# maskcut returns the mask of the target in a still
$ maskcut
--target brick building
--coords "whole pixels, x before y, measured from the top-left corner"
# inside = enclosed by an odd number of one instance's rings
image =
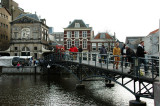
[[[70,50],[68,49],[73,45],[77,47],[82,46],[83,51],[90,51],[91,45],[90,46],[90,42],[92,35],[92,27],[89,27],[89,25],[84,23],[83,20],[75,20],[72,22],[70,22],[67,28],[64,28],[64,46],[66,50]]]

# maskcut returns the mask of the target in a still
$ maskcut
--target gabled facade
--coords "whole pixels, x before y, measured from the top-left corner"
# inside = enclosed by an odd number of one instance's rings
[[[4,51],[8,49],[9,48],[10,34],[10,29],[11,15],[6,8],[5,8],[0,5],[0,51]]]
[[[49,45],[48,47],[49,42],[48,31],[49,27],[46,24],[46,23],[45,19],[39,19],[37,15],[35,14],[22,14],[16,18],[12,23],[11,21],[11,31],[10,54],[12,56],[32,56],[36,58],[41,58],[42,56],[45,52],[49,52]]]
[[[53,32],[52,35],[58,44],[64,45],[64,32]]]
[[[89,27],[89,25],[84,23],[83,20],[74,20],[72,23],[71,21],[67,28],[64,28],[64,46],[66,50],[70,50],[68,49],[73,45],[77,47],[81,46],[84,52],[85,51],[90,51],[91,46],[90,43],[91,38],[92,34],[92,27]]]
[[[115,35],[113,36],[105,32],[106,33],[99,33],[94,37],[95,38],[91,40],[91,51],[94,52],[99,52],[99,51],[102,46],[103,45],[104,45],[108,52],[112,52],[114,45],[116,41]]]

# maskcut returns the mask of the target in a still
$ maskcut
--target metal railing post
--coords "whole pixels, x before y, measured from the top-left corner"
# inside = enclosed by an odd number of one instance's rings
[[[153,67],[154,69],[153,60],[152,58],[152,71],[151,69],[152,76],[152,80],[154,78]]]
[[[96,67],[97,58],[96,60],[97,57],[97,54],[95,54],[95,67]]]

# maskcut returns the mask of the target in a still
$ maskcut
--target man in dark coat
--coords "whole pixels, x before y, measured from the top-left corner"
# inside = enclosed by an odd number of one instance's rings
[[[129,47],[127,44],[125,48],[126,48],[126,56],[127,62],[130,62],[131,63],[130,72],[129,73],[133,72],[134,65],[133,62],[135,61],[133,61],[136,56],[135,52],[130,48]]]
[[[79,54],[79,63],[82,63],[82,52],[83,50],[81,46],[80,45],[78,50]]]
[[[101,61],[105,62],[106,65],[106,56],[107,58],[106,54],[107,56],[107,51],[104,45],[103,44],[100,50],[101,60]]]
[[[144,69],[146,74],[148,72],[147,69],[145,57],[146,52],[147,53],[144,48],[144,41],[141,41],[137,48],[137,50],[136,54],[140,59],[140,64],[143,63],[144,65]]]
[[[126,56],[126,50],[125,46],[127,45],[124,44],[121,50],[121,56],[122,54],[121,62],[122,60],[121,65],[122,68],[123,66],[123,60],[125,63],[125,68],[126,68],[128,64],[127,63],[127,58],[124,57],[125,54]]]

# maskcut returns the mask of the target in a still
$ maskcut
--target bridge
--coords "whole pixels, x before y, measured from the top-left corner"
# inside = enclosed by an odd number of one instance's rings
[[[114,82],[120,85],[133,94],[138,102],[140,99],[140,97],[142,97],[154,99],[154,93],[153,86],[154,82],[158,81],[159,75],[159,66],[156,64],[159,64],[159,59],[155,58],[146,58],[147,62],[146,66],[148,67],[148,72],[149,73],[145,74],[144,69],[144,64],[140,64],[139,60],[144,58],[141,58],[134,57],[133,59],[133,63],[131,63],[123,61],[118,61],[120,62],[119,67],[119,69],[115,69],[114,63],[114,59],[115,55],[106,54],[106,59],[102,59],[100,54],[92,54],[87,52],[85,53],[71,53],[67,52],[65,53],[54,53],[44,57],[43,70],[45,72],[47,72],[47,66],[51,66],[50,71],[54,71],[54,67],[57,67],[64,70],[69,72],[74,75],[77,80],[79,80],[79,81],[81,85],[83,81],[92,79],[97,77],[104,78],[107,83],[110,84]],[[133,73],[129,73],[130,69],[130,67],[125,68],[124,65],[126,63],[129,65],[133,65]],[[125,57],[119,56],[123,59]],[[103,61],[107,62],[106,63],[106,64],[102,62]],[[120,66],[121,63],[124,66]],[[102,61],[100,63],[99,59],[100,60]]]

